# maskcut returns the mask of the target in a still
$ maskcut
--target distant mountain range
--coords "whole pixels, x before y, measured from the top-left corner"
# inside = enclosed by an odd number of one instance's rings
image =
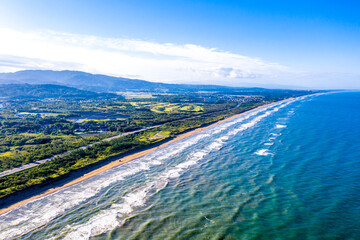
[[[23,71],[19,71],[14,73],[0,73],[0,84],[50,84],[67,86],[89,91],[100,92],[120,92],[124,91],[165,92],[204,91],[239,91],[243,90],[250,91],[252,90],[257,91],[266,91],[266,89],[256,88],[238,88],[213,85],[203,85],[181,84],[171,84],[152,82],[142,80],[117,77],[113,77],[109,76],[76,71],[62,71],[40,70],[27,70]]]
[[[88,99],[95,99],[116,98],[118,99],[123,97],[110,93],[97,93],[89,91],[84,90],[80,90],[72,87],[63,86],[48,84],[35,85],[31,84],[0,84],[0,97],[4,98],[13,99],[30,99],[28,98],[37,99],[50,98],[65,99],[69,98]]]

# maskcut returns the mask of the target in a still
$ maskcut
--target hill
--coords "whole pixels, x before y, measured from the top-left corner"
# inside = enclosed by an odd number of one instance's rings
[[[119,77],[115,77],[97,74],[93,74],[77,71],[69,71],[33,70],[26,70],[24,71],[20,71],[13,73],[0,73],[0,83],[4,83],[11,84],[11,83],[20,84],[26,83],[31,84],[51,84],[68,86],[90,91],[99,92],[135,91],[166,92],[201,91],[232,91],[241,89],[245,89],[249,90],[249,88],[235,88],[223,86],[211,85],[172,84],[160,83],[136,79],[131,79]],[[260,88],[253,88],[253,90],[259,91]]]
[[[115,77],[97,74],[92,74],[84,72],[67,70],[63,71],[41,70],[26,70],[13,73],[0,73],[0,84],[25,84],[40,85],[47,84],[47,89],[52,85],[65,86],[75,88],[78,90],[83,90],[88,92],[77,92],[73,89],[62,90],[56,89],[61,92],[53,93],[57,96],[69,96],[72,94],[79,94],[84,97],[87,95],[95,97],[93,93],[101,93],[132,92],[172,93],[183,95],[186,94],[203,96],[205,91],[209,94],[213,93],[224,94],[247,95],[260,95],[274,99],[283,96],[294,97],[310,93],[314,91],[279,89],[271,89],[254,87],[250,88],[221,86],[217,85],[203,85],[181,84],[170,84],[146,81],[144,80]],[[35,94],[40,91],[39,86],[35,89],[31,87]],[[112,97],[109,95],[98,95],[97,97]],[[50,92],[43,91],[48,95]],[[31,97],[31,94],[26,95]],[[27,90],[22,92],[26,93]]]
[[[15,99],[20,98],[35,98],[39,99],[48,98],[82,98],[86,99],[99,98],[117,98],[121,97],[115,94],[107,93],[97,93],[89,91],[82,90],[71,87],[48,84],[35,85],[31,84],[0,84],[0,97],[5,98]]]

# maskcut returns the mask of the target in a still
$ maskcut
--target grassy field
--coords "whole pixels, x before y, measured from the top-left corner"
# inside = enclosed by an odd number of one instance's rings
[[[7,176],[0,178],[0,198],[12,193],[28,188],[28,187],[53,181],[61,176],[70,172],[106,159],[108,158],[133,149],[138,149],[160,141],[174,135],[203,125],[223,118],[231,113],[226,113],[216,114],[216,112],[213,116],[201,117],[185,121],[177,121],[169,123],[155,129],[147,130],[143,132],[114,139],[108,142],[104,142],[85,149],[74,150],[71,154],[61,157],[59,157],[51,161],[33,168],[29,169]]]
[[[181,99],[174,102],[173,95],[172,98],[166,99],[160,97],[153,99],[146,98],[142,99],[138,98],[130,101],[86,101],[82,102],[76,101],[64,102],[52,101],[38,102],[26,101],[15,107],[9,105],[7,110],[0,113],[0,171],[6,170],[52,156],[102,139],[122,132],[130,131],[187,117],[209,111],[209,107],[214,107],[221,111],[227,107],[221,104],[208,104],[200,102],[187,102],[191,101],[201,101],[201,99]],[[146,137],[154,140],[167,137],[171,134],[163,132]]]
[[[142,99],[157,98],[155,97],[150,93],[136,92],[118,92],[116,93],[123,96],[127,99]]]
[[[188,112],[200,112],[204,111],[203,104],[199,103],[177,103],[147,102],[130,102],[131,105],[139,109],[144,108],[150,109],[152,111],[158,113],[169,113]]]

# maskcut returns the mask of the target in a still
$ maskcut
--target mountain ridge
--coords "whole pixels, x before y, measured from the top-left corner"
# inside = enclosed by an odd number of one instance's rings
[[[0,84],[0,97],[4,98],[13,99],[25,98],[27,99],[31,98],[32,99],[57,98],[63,99],[70,98],[92,99],[118,98],[122,98],[124,97],[111,93],[98,93],[66,86],[51,84],[30,84],[26,83],[22,84]]]
[[[101,92],[141,91],[164,92],[198,91],[220,91],[249,90],[255,90],[260,91],[266,89],[260,88],[231,87],[218,85],[206,85],[184,84],[173,84],[153,82],[143,80],[109,76],[100,74],[94,74],[78,71],[62,70],[64,71],[42,70],[24,70],[12,73],[0,73],[0,84],[9,84],[13,83],[22,84],[26,83],[31,84],[49,84],[62,85],[90,91]]]

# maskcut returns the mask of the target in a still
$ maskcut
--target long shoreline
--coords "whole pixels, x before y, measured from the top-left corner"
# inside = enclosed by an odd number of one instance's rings
[[[240,116],[256,110],[274,103],[276,102],[265,104],[250,110],[246,111],[242,113],[233,115],[204,127],[200,127],[185,133],[179,134],[174,138],[160,145],[128,155],[113,161],[99,168],[87,173],[80,177],[68,182],[61,186],[49,189],[42,193],[23,200],[15,203],[11,205],[0,210],[0,215],[4,214],[24,204],[37,199],[45,196],[60,190],[71,186],[85,180],[97,175],[113,168],[120,165],[130,161],[144,156],[156,150],[164,147],[175,142],[191,136],[194,134],[227,121],[231,120]],[[286,99],[277,102],[283,102],[291,99]]]

